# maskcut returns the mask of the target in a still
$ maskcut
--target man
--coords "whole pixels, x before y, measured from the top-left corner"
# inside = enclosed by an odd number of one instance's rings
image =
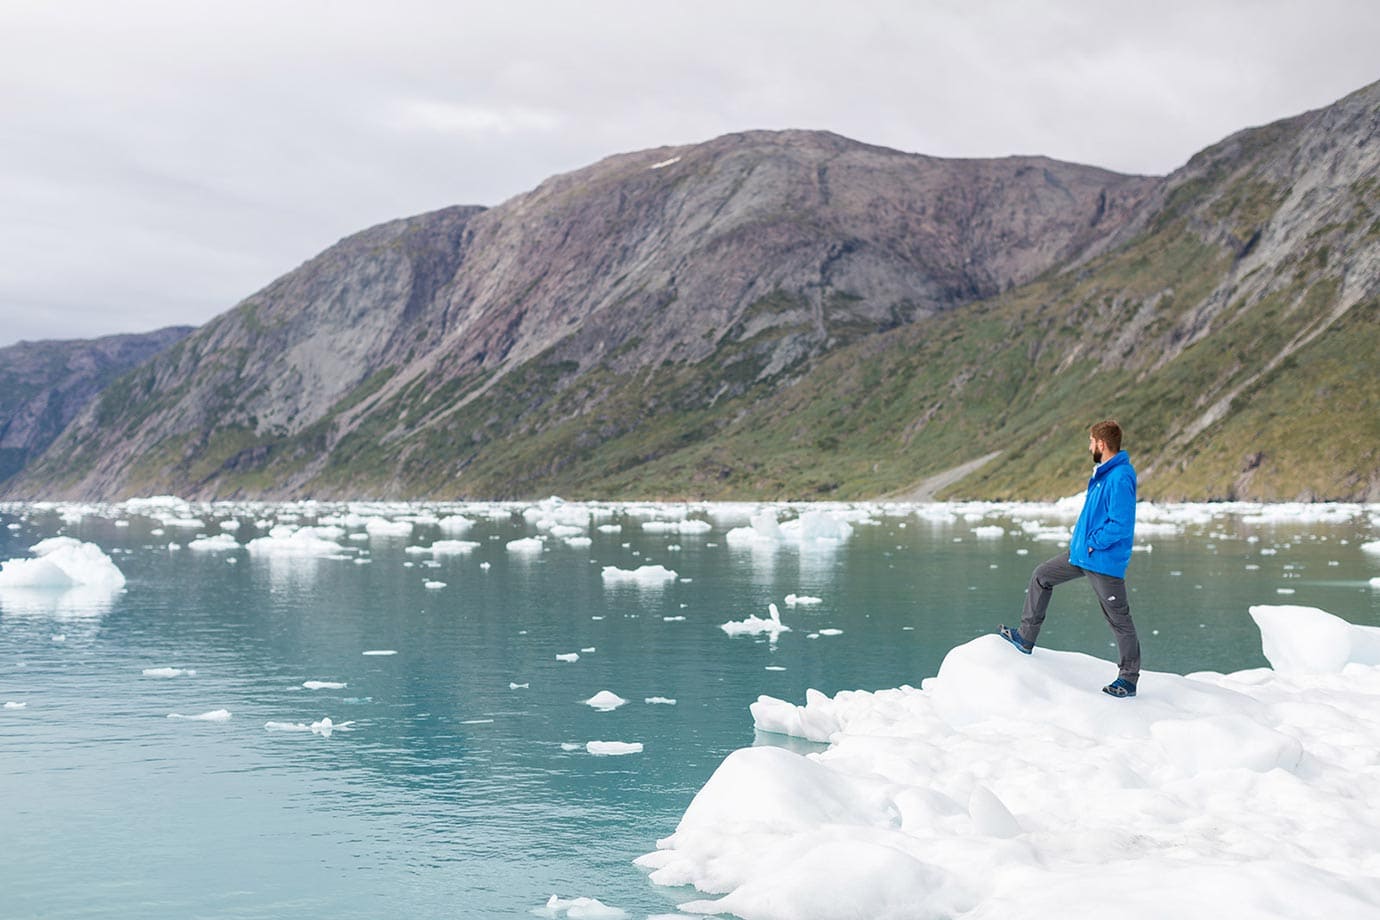
[[[1124,575],[1132,555],[1136,499],[1136,474],[1125,451],[1121,449],[1122,430],[1114,419],[1091,426],[1089,446],[1095,468],[1089,483],[1084,504],[1070,542],[1069,550],[1039,565],[1032,574],[1018,631],[1002,625],[998,632],[1024,654],[1032,653],[1055,586],[1085,576],[1097,595],[1101,609],[1114,634],[1119,656],[1119,675],[1103,692],[1118,698],[1134,698],[1140,673],[1140,648],[1129,608]]]

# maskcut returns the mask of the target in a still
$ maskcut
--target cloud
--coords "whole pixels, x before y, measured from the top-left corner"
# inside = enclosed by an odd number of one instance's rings
[[[0,6],[0,248],[0,346],[23,336],[86,336],[207,320],[345,235],[381,221],[457,203],[495,204],[546,179],[616,152],[700,141],[737,129],[824,128],[867,142],[935,155],[973,157],[1038,153],[1130,172],[1163,174],[1230,132],[1324,105],[1379,77],[1373,49],[1380,38],[1380,6],[1369,1],[1206,0],[1135,6],[1078,0],[871,0],[847,6],[815,0],[654,4],[620,0],[581,4],[544,0],[482,5],[419,1],[314,0],[189,4],[164,0],[58,0]]]

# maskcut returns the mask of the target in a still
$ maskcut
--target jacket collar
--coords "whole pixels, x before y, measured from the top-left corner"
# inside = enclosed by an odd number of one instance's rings
[[[1095,479],[1104,475],[1112,468],[1129,462],[1129,456],[1125,450],[1121,450],[1117,454],[1097,465],[1094,469],[1091,479]]]

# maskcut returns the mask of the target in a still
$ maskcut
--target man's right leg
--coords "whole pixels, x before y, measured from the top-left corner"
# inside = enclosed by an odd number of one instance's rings
[[[1035,644],[1046,615],[1054,587],[1085,575],[1084,571],[1070,563],[1067,551],[1037,566],[1032,574],[1024,604],[1020,628],[1021,638],[1031,645]]]

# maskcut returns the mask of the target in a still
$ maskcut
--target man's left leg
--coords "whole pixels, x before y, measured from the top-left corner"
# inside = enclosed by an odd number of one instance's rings
[[[1105,618],[1113,630],[1119,654],[1119,677],[1134,685],[1138,682],[1140,671],[1140,648],[1135,627],[1130,614],[1126,585],[1123,578],[1087,571],[1089,582],[1098,596],[1098,600]]]

